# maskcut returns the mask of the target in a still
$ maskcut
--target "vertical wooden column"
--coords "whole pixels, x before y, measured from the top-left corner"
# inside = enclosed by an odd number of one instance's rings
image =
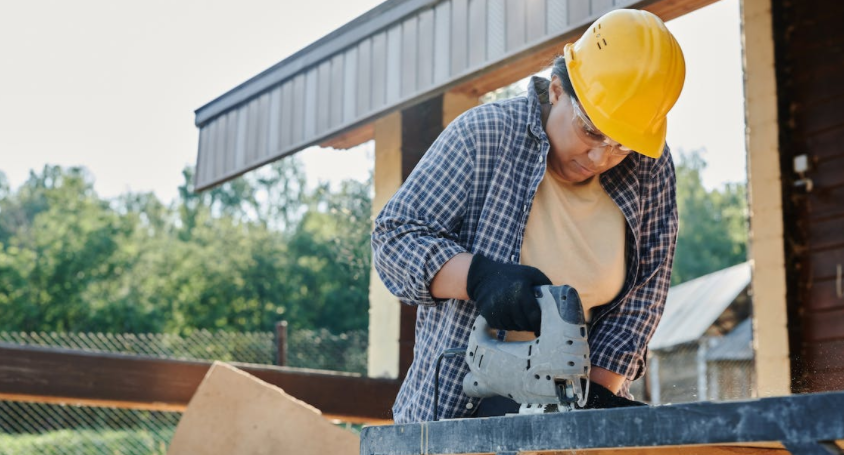
[[[759,397],[791,394],[791,381],[786,291],[786,275],[779,137],[779,128],[777,110],[777,86],[775,67],[771,0],[742,0],[742,19],[746,106],[746,138],[748,154],[748,190],[750,214],[750,233],[749,252],[753,267],[752,284],[754,309],[753,314],[756,390]]]
[[[397,378],[399,374],[399,325],[401,306],[399,300],[392,295],[380,279],[373,265],[370,276],[368,350],[367,371],[369,377]],[[402,183],[401,136],[402,116],[401,112],[394,112],[375,121],[375,135],[374,197],[372,205],[372,217],[377,216]]]
[[[461,113],[478,104],[478,97],[469,94],[455,93],[446,93],[380,119],[375,124],[376,159],[375,168],[375,198],[373,202],[373,217],[377,215],[410,173],[434,141],[448,124]],[[415,327],[416,307],[399,303],[397,298],[390,294],[373,269],[370,290],[370,311],[368,373],[370,377],[404,377],[413,360],[413,349],[415,342]]]

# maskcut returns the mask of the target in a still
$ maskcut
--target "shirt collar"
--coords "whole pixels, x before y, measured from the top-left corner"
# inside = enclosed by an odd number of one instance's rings
[[[532,76],[528,85],[528,127],[530,132],[538,139],[543,140],[548,140],[542,124],[542,114],[541,105],[549,103],[549,92],[550,80],[541,77]]]

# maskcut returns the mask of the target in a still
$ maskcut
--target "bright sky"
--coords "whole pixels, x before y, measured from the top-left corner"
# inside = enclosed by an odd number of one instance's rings
[[[25,181],[31,169],[39,170],[46,164],[87,166],[96,179],[95,188],[101,196],[112,197],[127,191],[154,191],[165,203],[175,197],[184,165],[195,163],[198,135],[192,111],[377,5],[381,0],[282,1],[274,0],[149,0],[130,2],[107,0],[29,0],[0,4],[0,168],[15,189]],[[686,87],[669,121],[669,143],[675,150],[707,147],[710,166],[704,181],[710,187],[729,181],[746,180],[745,165],[738,0],[724,0],[669,24],[684,49],[687,63]],[[309,149],[301,153],[310,181],[365,178],[372,166],[372,156],[367,147],[351,151]]]

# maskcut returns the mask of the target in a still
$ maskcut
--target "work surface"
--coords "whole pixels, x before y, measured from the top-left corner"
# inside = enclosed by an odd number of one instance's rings
[[[529,416],[525,415],[479,419],[463,419],[400,425],[365,427],[361,435],[361,455],[482,454],[551,453],[576,454],[740,454],[761,453],[806,455],[813,454],[844,454],[844,391],[721,403],[694,403],[653,407],[584,411]]]

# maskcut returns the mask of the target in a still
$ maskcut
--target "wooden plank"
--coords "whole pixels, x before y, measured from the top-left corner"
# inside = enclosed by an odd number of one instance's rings
[[[839,283],[837,277],[837,269],[835,277],[831,279],[812,281],[809,283],[808,295],[804,301],[804,308],[808,311],[823,311],[844,308],[844,283]],[[844,274],[844,270],[842,270],[842,274]]]
[[[372,109],[374,110],[383,106],[386,100],[387,70],[387,34],[384,32],[374,36],[372,42],[372,74],[370,82],[372,97]]]
[[[456,76],[462,74],[468,67],[468,0],[451,0],[451,55],[450,76]]]
[[[358,89],[357,94],[357,115],[363,115],[372,110],[372,43],[370,39],[365,39],[358,47],[358,62],[357,85]]]
[[[546,0],[526,0],[526,21],[527,42],[533,43],[543,38],[546,34]]]
[[[329,126],[331,105],[331,101],[334,94],[331,85],[331,61],[325,61],[318,66],[317,71],[315,92],[316,90],[316,125],[314,134],[321,134],[327,131]]]
[[[401,48],[401,79],[400,98],[405,98],[418,91],[417,82],[418,46],[418,19],[415,15],[403,22],[401,30],[402,31]]]
[[[345,55],[341,53],[332,58],[331,63],[331,75],[330,79],[331,95],[328,108],[329,112],[329,118],[328,129],[332,130],[342,125],[346,99],[345,84]],[[354,92],[350,84],[350,91],[353,96]]]
[[[808,196],[806,204],[807,212],[811,220],[826,219],[844,215],[844,204],[841,203],[844,201],[844,188],[840,187],[836,187],[831,189],[821,188],[811,192]]]
[[[827,60],[825,64],[820,65],[811,71],[803,68],[797,68],[793,69],[792,93],[795,99],[799,99],[803,103],[815,103],[823,100],[827,98],[835,98],[844,95],[844,85],[839,82],[844,79],[844,64],[841,60],[835,61],[831,61]]]
[[[506,53],[506,29],[507,25],[506,10],[506,0],[489,0],[487,7],[488,8],[487,15],[487,56],[488,60],[495,60],[500,58]],[[484,93],[495,89],[494,88],[484,92]]]
[[[468,33],[469,44],[468,45],[468,52],[469,66],[473,68],[482,65],[487,59],[486,51],[487,37],[487,32],[486,28],[487,22],[487,0],[469,0],[468,11],[469,28]]]
[[[810,135],[802,137],[802,142],[806,148],[806,152],[815,160],[819,162],[828,159],[841,156],[843,152],[840,145],[844,142],[844,126],[833,128]]]
[[[827,98],[814,104],[802,105],[797,105],[793,114],[797,121],[797,129],[806,135],[808,135],[826,130],[835,127],[841,127],[844,122],[844,97],[838,97],[836,98]]]
[[[424,90],[433,85],[434,67],[434,10],[430,9],[420,13],[419,17],[418,32],[418,53],[417,76],[417,83],[419,90]]]
[[[164,359],[108,353],[98,353],[74,350],[15,345],[0,342],[0,398],[24,401],[50,402],[162,410],[183,410],[210,367],[211,362]],[[390,418],[389,411],[399,387],[399,381],[365,378],[354,374],[280,367],[231,363],[236,367],[265,381],[283,388],[288,393],[318,408],[328,415],[352,417],[359,421],[383,421]]]
[[[386,65],[387,70],[386,77],[386,96],[385,100],[386,104],[394,104],[398,102],[401,97],[402,61],[402,30],[401,23],[387,30],[387,42]]]
[[[305,86],[304,109],[298,113],[304,116],[304,132],[303,140],[308,140],[316,136],[317,126],[317,96],[320,88],[318,82],[318,68],[314,67],[305,73]]]
[[[441,83],[447,81],[451,73],[451,50],[450,46],[451,40],[451,12],[450,14],[451,2],[445,1],[436,6],[434,10],[434,83]]]
[[[804,343],[803,352],[806,369],[811,372],[844,370],[844,339],[839,339],[808,343]]]
[[[374,139],[374,123],[369,123],[355,129],[347,131],[326,141],[319,144],[320,147],[329,147],[337,149],[348,149],[359,145],[363,143]]]
[[[804,342],[809,343],[844,339],[844,308],[834,309],[834,310],[819,312],[807,312],[803,314],[803,338]]]
[[[844,246],[844,215],[836,217],[829,218],[822,220],[814,220],[808,223],[808,233],[807,240],[810,249],[814,251]]]
[[[832,249],[812,252],[809,258],[810,276],[815,280],[835,279],[837,275],[838,266],[844,267],[844,246]]]
[[[358,71],[358,47],[352,47],[345,53],[344,60],[343,100],[342,123],[347,124],[353,121],[356,115],[358,100],[357,101],[358,89],[358,83],[357,79]]]
[[[827,392],[844,390],[844,369],[840,370],[835,370],[823,371],[822,373],[812,374],[803,379],[807,391],[816,392]]]
[[[526,6],[524,0],[507,0],[505,4],[506,12],[506,52],[511,52],[521,48],[526,44]]]

